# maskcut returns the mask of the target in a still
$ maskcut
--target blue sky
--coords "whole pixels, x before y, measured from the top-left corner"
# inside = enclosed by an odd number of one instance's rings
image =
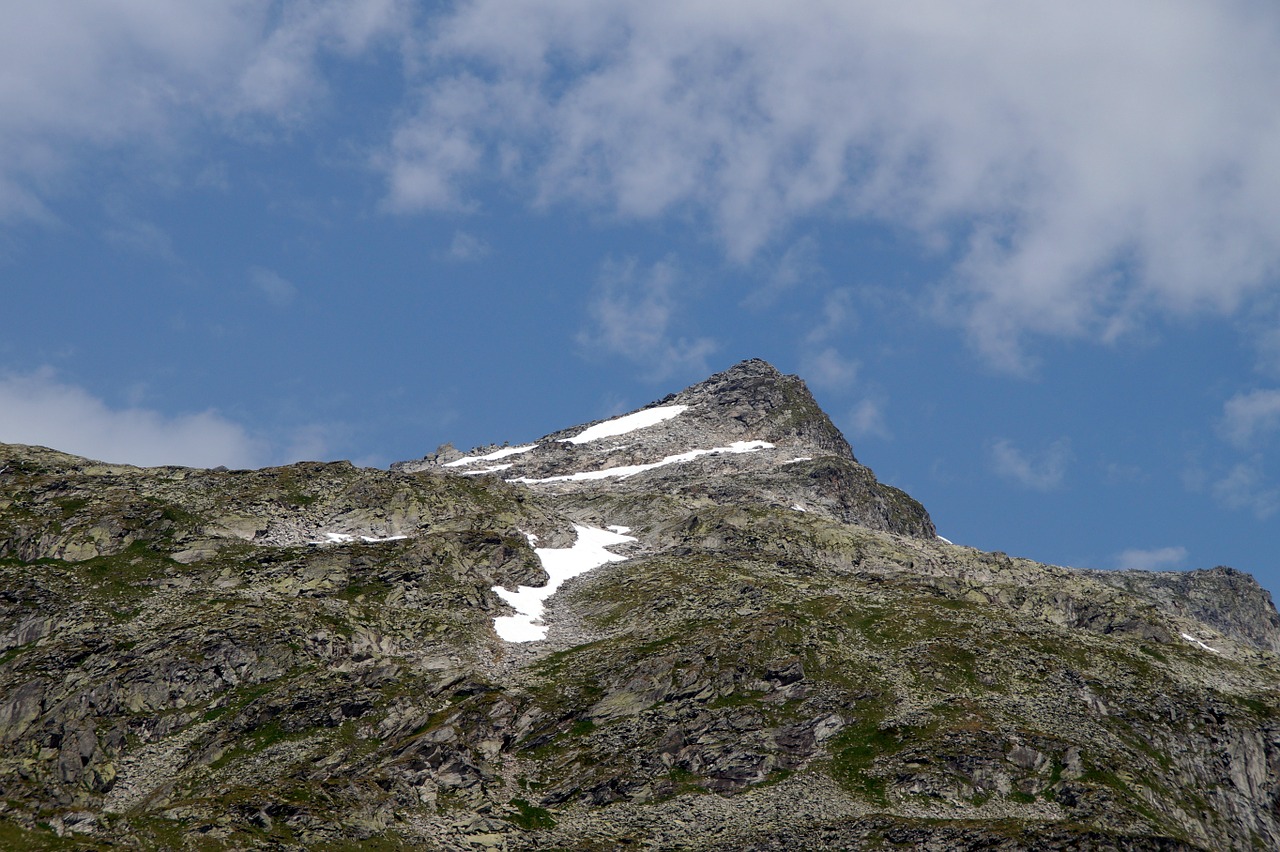
[[[487,0],[423,4],[388,0],[50,0],[0,9],[0,285],[6,321],[0,340],[0,438],[129,463],[254,466],[317,458],[384,466],[452,442],[461,447],[529,438],[647,403],[749,356],[804,376],[866,464],[922,501],[952,541],[1078,567],[1198,568],[1230,563],[1280,591],[1280,192],[1280,10],[1264,2],[843,2]]]

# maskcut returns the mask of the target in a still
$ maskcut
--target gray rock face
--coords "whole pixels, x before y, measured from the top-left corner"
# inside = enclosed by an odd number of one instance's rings
[[[1280,654],[1280,620],[1270,594],[1250,575],[1225,566],[1219,566],[1212,569],[1187,572],[1147,572],[1139,571],[1105,572],[1098,576],[1105,582],[1147,597],[1169,612],[1203,621],[1229,637]]]

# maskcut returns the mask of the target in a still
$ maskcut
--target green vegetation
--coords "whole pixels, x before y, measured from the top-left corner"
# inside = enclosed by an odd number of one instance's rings
[[[508,803],[516,809],[516,813],[503,815],[503,818],[521,828],[528,830],[548,829],[554,828],[557,824],[550,811],[546,809],[532,805],[526,800],[518,798],[512,798]]]
[[[903,748],[909,732],[896,726],[883,727],[884,709],[873,704],[858,707],[859,716],[833,739],[830,749],[832,755],[830,769],[833,778],[848,790],[882,806],[886,804],[886,778],[873,772],[878,758],[894,755]]]

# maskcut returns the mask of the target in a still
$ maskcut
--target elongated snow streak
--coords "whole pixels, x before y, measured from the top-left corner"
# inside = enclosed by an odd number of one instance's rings
[[[456,467],[468,465],[480,461],[495,461],[510,456],[528,452],[536,448],[537,444],[503,448],[489,454],[478,456],[469,456],[441,465],[445,467]]]
[[[718,454],[737,454],[775,448],[774,444],[763,441],[739,441],[724,447],[694,450],[682,454],[669,456],[655,463],[622,466],[537,479],[525,477],[509,479],[508,482],[528,484],[536,484],[566,481],[575,481],[596,480],[610,478],[626,478],[653,469],[689,461],[705,455]]]
[[[560,439],[561,442],[581,444],[605,438],[624,434],[660,423],[677,416],[687,410],[687,405],[673,405],[646,409],[606,421],[590,427],[572,438]]]
[[[941,542],[950,545],[954,543],[952,541],[940,535],[936,535],[936,539]]]
[[[505,470],[513,466],[511,463],[496,465],[478,470],[461,471],[459,475],[468,476],[475,476]]]
[[[610,552],[606,548],[620,544],[635,541],[635,537],[604,529],[575,525],[576,541],[571,548],[534,548],[549,577],[547,584],[540,587],[519,586],[515,593],[498,586],[492,590],[518,611],[517,615],[495,617],[495,628],[500,638],[510,642],[536,641],[546,638],[547,629],[541,622],[545,601],[568,579],[610,562],[621,561],[627,558]],[[615,530],[626,529],[614,526]]]
[[[1198,646],[1204,650],[1215,653],[1221,653],[1220,651],[1209,646],[1199,639],[1185,632],[1180,634],[1182,638]]]
[[[316,541],[311,543],[318,544],[342,544],[354,542],[358,537],[361,541],[368,543],[374,543],[408,539],[408,535],[398,535],[386,537],[357,536],[352,534],[325,532],[325,541]]]
[[[806,456],[801,456],[781,462],[780,466],[812,460],[812,457]]]

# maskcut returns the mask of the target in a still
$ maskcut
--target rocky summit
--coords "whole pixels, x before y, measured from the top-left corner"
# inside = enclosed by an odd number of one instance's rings
[[[799,379],[750,360],[637,411],[521,443],[437,452],[383,471],[322,462],[251,471],[124,467],[28,446],[0,444],[0,849],[319,849],[564,850],[1021,849],[1206,850],[1280,849],[1280,620],[1269,596],[1248,575],[1225,567],[1185,573],[1099,572],[1054,567],[939,540],[924,507],[865,468]]]

